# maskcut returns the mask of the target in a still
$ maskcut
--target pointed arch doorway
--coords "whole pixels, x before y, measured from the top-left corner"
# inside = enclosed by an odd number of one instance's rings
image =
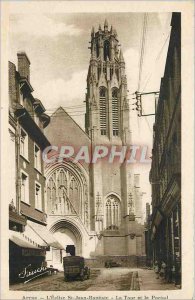
[[[59,269],[63,269],[63,257],[66,256],[71,255],[75,255],[82,256],[83,250],[82,252],[82,247],[83,241],[82,234],[78,227],[70,221],[63,219],[65,220],[60,220],[51,226],[50,230],[53,234],[55,239],[62,245],[63,249],[61,250],[57,249],[53,249],[52,252],[52,257],[53,265]]]

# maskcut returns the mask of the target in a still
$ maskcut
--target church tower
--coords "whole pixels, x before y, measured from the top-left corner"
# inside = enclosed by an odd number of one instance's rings
[[[138,185],[133,174],[132,165],[128,163],[125,156],[121,157],[122,150],[130,145],[129,110],[127,95],[127,81],[125,73],[125,63],[116,30],[105,21],[103,30],[100,25],[97,32],[93,27],[91,32],[90,61],[87,82],[85,128],[85,133],[81,128],[61,106],[52,116],[45,133],[51,145],[61,145],[65,140],[67,145],[74,145],[75,149],[79,149],[84,145],[94,153],[95,146],[107,148],[109,158],[99,159],[94,163],[75,162],[73,157],[62,160],[58,160],[54,163],[45,165],[47,201],[48,228],[63,245],[63,251],[71,248],[76,255],[84,256],[97,266],[104,266],[105,261],[110,257],[124,266],[137,266],[138,257],[144,257],[144,233],[143,226],[138,222],[140,218],[138,212],[140,208],[138,201],[139,195],[134,193]],[[59,268],[61,264],[59,251],[52,250],[52,264]]]
[[[112,145],[116,147],[115,154],[119,156],[119,152],[123,146],[130,146],[129,111],[129,106],[127,96],[127,81],[125,73],[125,63],[122,51],[119,42],[117,33],[113,26],[109,27],[106,19],[103,28],[99,25],[98,31],[95,32],[94,27],[92,28],[90,46],[91,54],[87,80],[86,106],[85,129],[91,140],[92,149],[98,145],[103,145],[111,149]],[[135,205],[131,197],[132,193],[131,178],[131,166],[124,160],[110,163],[106,160],[100,160],[96,164],[91,164],[90,173],[90,200],[91,206],[92,228],[99,237],[95,250],[95,255],[124,256],[142,256],[140,240],[137,239],[138,229],[136,225],[135,210]]]
[[[96,33],[93,26],[91,33],[91,39],[90,43],[91,55],[87,79],[86,111],[86,118],[85,123],[86,131],[95,143],[114,144],[121,144],[125,145],[130,143],[129,126],[129,107],[127,97],[127,81],[125,73],[125,64],[122,51],[120,48],[119,42],[116,30],[112,26],[109,30],[107,20],[105,21],[103,30],[100,24],[97,32]]]

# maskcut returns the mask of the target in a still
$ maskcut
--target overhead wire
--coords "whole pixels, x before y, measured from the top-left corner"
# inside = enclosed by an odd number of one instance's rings
[[[140,53],[139,68],[138,85],[138,91],[140,90],[141,80],[142,74],[143,62],[145,54],[145,47],[147,35],[147,29],[148,17],[147,13],[144,14],[143,23],[143,28],[141,38],[140,47],[141,45],[140,49]]]
[[[156,63],[160,58],[163,52],[163,50],[170,36],[170,32],[169,32],[159,52],[157,56],[156,55],[155,63],[156,65]],[[148,84],[151,77],[153,73],[153,70],[149,75],[147,80],[143,88],[142,92],[144,91],[147,86],[147,84]],[[146,122],[151,133],[153,132],[150,125],[149,124],[148,120],[146,116],[144,116],[144,118]],[[144,114],[144,110],[142,106],[142,110]]]
[[[139,66],[138,84],[137,91],[139,91],[140,90],[142,74],[143,64],[145,53],[145,48],[147,35],[147,31],[148,17],[147,13],[144,13],[143,19],[143,23],[141,35],[140,44],[140,49]],[[137,116],[138,132],[140,136],[140,120],[138,115],[137,113]]]
[[[145,14],[144,17],[143,26],[142,37],[140,55],[139,71],[138,86],[138,91],[140,90],[142,73],[143,67],[144,58],[146,41],[147,39],[147,31],[148,21],[147,14]],[[155,64],[156,64],[159,59],[160,59],[163,52],[165,46],[170,36],[170,32],[169,32],[162,46],[159,51],[157,57],[156,55]],[[142,93],[143,93],[147,86],[150,80],[153,73],[153,70],[148,76],[146,79],[145,83],[141,92]],[[152,134],[152,130],[147,118],[144,115],[144,118],[146,122],[148,127]],[[138,127],[140,126],[139,121],[139,117],[138,120]],[[144,111],[143,107],[142,105],[142,110],[144,114]]]
[[[64,113],[67,113],[68,114],[67,118],[69,116],[73,117],[71,116],[81,116],[86,114],[86,112],[80,112],[70,113],[66,111],[62,112],[57,112],[55,116],[55,112],[56,112],[55,110],[52,114],[51,112],[49,113],[46,112],[46,113],[48,116],[57,117],[60,115],[64,115]],[[35,114],[28,111],[28,113],[30,116],[34,116]],[[120,109],[119,113],[120,112],[126,111],[129,109]],[[92,111],[93,116],[94,115],[99,114],[99,112],[96,112]],[[112,111],[109,111],[106,113],[111,114],[112,114]]]
[[[159,52],[157,56],[156,55],[155,63],[156,65],[156,63],[160,58],[163,52],[163,50],[170,36],[170,32],[169,32]],[[154,71],[155,70],[151,71],[149,75],[148,76],[148,77],[145,82],[145,84],[141,92],[143,92],[147,86],[149,82]]]

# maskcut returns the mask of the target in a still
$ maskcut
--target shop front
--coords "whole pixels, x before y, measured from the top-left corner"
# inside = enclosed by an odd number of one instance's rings
[[[56,249],[60,250],[62,247],[59,242],[57,242],[51,233],[47,230],[46,226],[27,220],[27,224],[24,232],[20,232],[9,230],[9,257],[10,279],[10,283],[21,282],[26,282],[44,274],[48,272],[48,267],[50,267],[47,261],[47,254]]]
[[[9,231],[9,262],[10,284],[17,282],[24,282],[29,279],[39,270],[39,272],[35,275],[41,275],[44,270],[45,265],[45,261],[46,251],[47,245],[42,243],[42,246],[38,244],[33,240],[22,233],[13,231]]]

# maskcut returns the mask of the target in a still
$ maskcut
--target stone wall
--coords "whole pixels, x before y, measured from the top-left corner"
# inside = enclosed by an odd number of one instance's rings
[[[93,258],[87,259],[85,259],[86,265],[90,267],[91,268],[98,268],[105,267],[105,262],[109,260],[113,260],[111,261],[118,263],[116,264],[120,264],[121,267],[125,267],[134,268],[141,267],[145,266],[146,258],[145,256],[119,256],[121,255],[110,256],[104,255],[106,256],[98,256]]]

